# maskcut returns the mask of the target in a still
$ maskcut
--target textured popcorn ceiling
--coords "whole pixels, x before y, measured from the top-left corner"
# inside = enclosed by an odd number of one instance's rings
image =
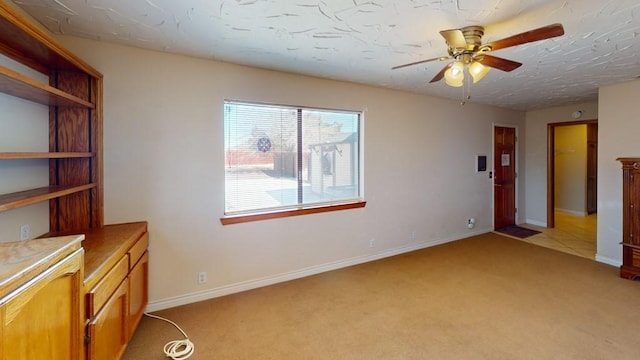
[[[53,32],[150,49],[322,77],[349,81],[461,100],[462,89],[449,87],[442,81],[431,84],[427,83],[447,62],[434,62],[391,71],[393,66],[447,54],[447,46],[438,31],[472,25],[485,26],[484,43],[554,23],[561,23],[565,28],[565,36],[496,51],[492,55],[522,62],[523,66],[509,73],[494,69],[483,79],[470,87],[471,102],[523,110],[527,110],[596,99],[599,86],[629,81],[640,75],[640,1],[636,0],[380,0],[12,0]]]

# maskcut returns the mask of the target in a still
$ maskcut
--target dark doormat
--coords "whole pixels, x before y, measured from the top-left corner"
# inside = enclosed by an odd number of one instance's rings
[[[521,238],[525,238],[530,236],[535,235],[540,233],[540,231],[529,229],[515,225],[509,225],[507,226],[506,226],[496,230],[498,232],[517,237]]]

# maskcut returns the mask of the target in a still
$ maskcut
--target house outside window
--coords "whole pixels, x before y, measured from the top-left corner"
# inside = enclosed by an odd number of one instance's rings
[[[225,216],[274,212],[358,202],[362,202],[361,183],[361,113],[357,112],[259,104],[231,101],[224,101],[225,184]]]

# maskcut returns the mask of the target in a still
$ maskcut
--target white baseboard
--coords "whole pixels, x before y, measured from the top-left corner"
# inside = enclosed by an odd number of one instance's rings
[[[595,259],[596,261],[610,265],[617,267],[619,267],[623,264],[622,263],[620,260],[608,257],[603,256],[596,254]]]
[[[547,227],[547,223],[531,219],[527,219],[524,221],[528,224],[534,225],[542,227]]]
[[[246,281],[188,294],[177,296],[156,301],[149,302],[146,308],[146,312],[151,312],[188,304],[258,288],[278,283],[305,277],[325,272],[372,261],[442,244],[477,235],[483,234],[492,231],[488,228],[486,229],[477,229],[472,232],[435,240],[407,245],[373,254],[361,256],[330,263],[315,266],[290,272],[253,280]]]
[[[555,208],[555,212],[559,212],[576,216],[584,217],[588,216],[587,212],[583,211],[579,211],[567,209]]]

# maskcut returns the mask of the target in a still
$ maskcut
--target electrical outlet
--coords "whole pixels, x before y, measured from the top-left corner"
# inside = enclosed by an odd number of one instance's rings
[[[370,239],[369,246],[371,248],[375,247],[376,240],[374,239]]]
[[[29,237],[29,231],[30,229],[28,224],[22,224],[20,228],[20,240],[27,240]]]
[[[412,240],[416,240],[417,236],[417,233],[414,229],[411,233],[411,238]]]
[[[207,282],[207,273],[205,272],[199,272],[198,277],[198,284],[203,284]]]

